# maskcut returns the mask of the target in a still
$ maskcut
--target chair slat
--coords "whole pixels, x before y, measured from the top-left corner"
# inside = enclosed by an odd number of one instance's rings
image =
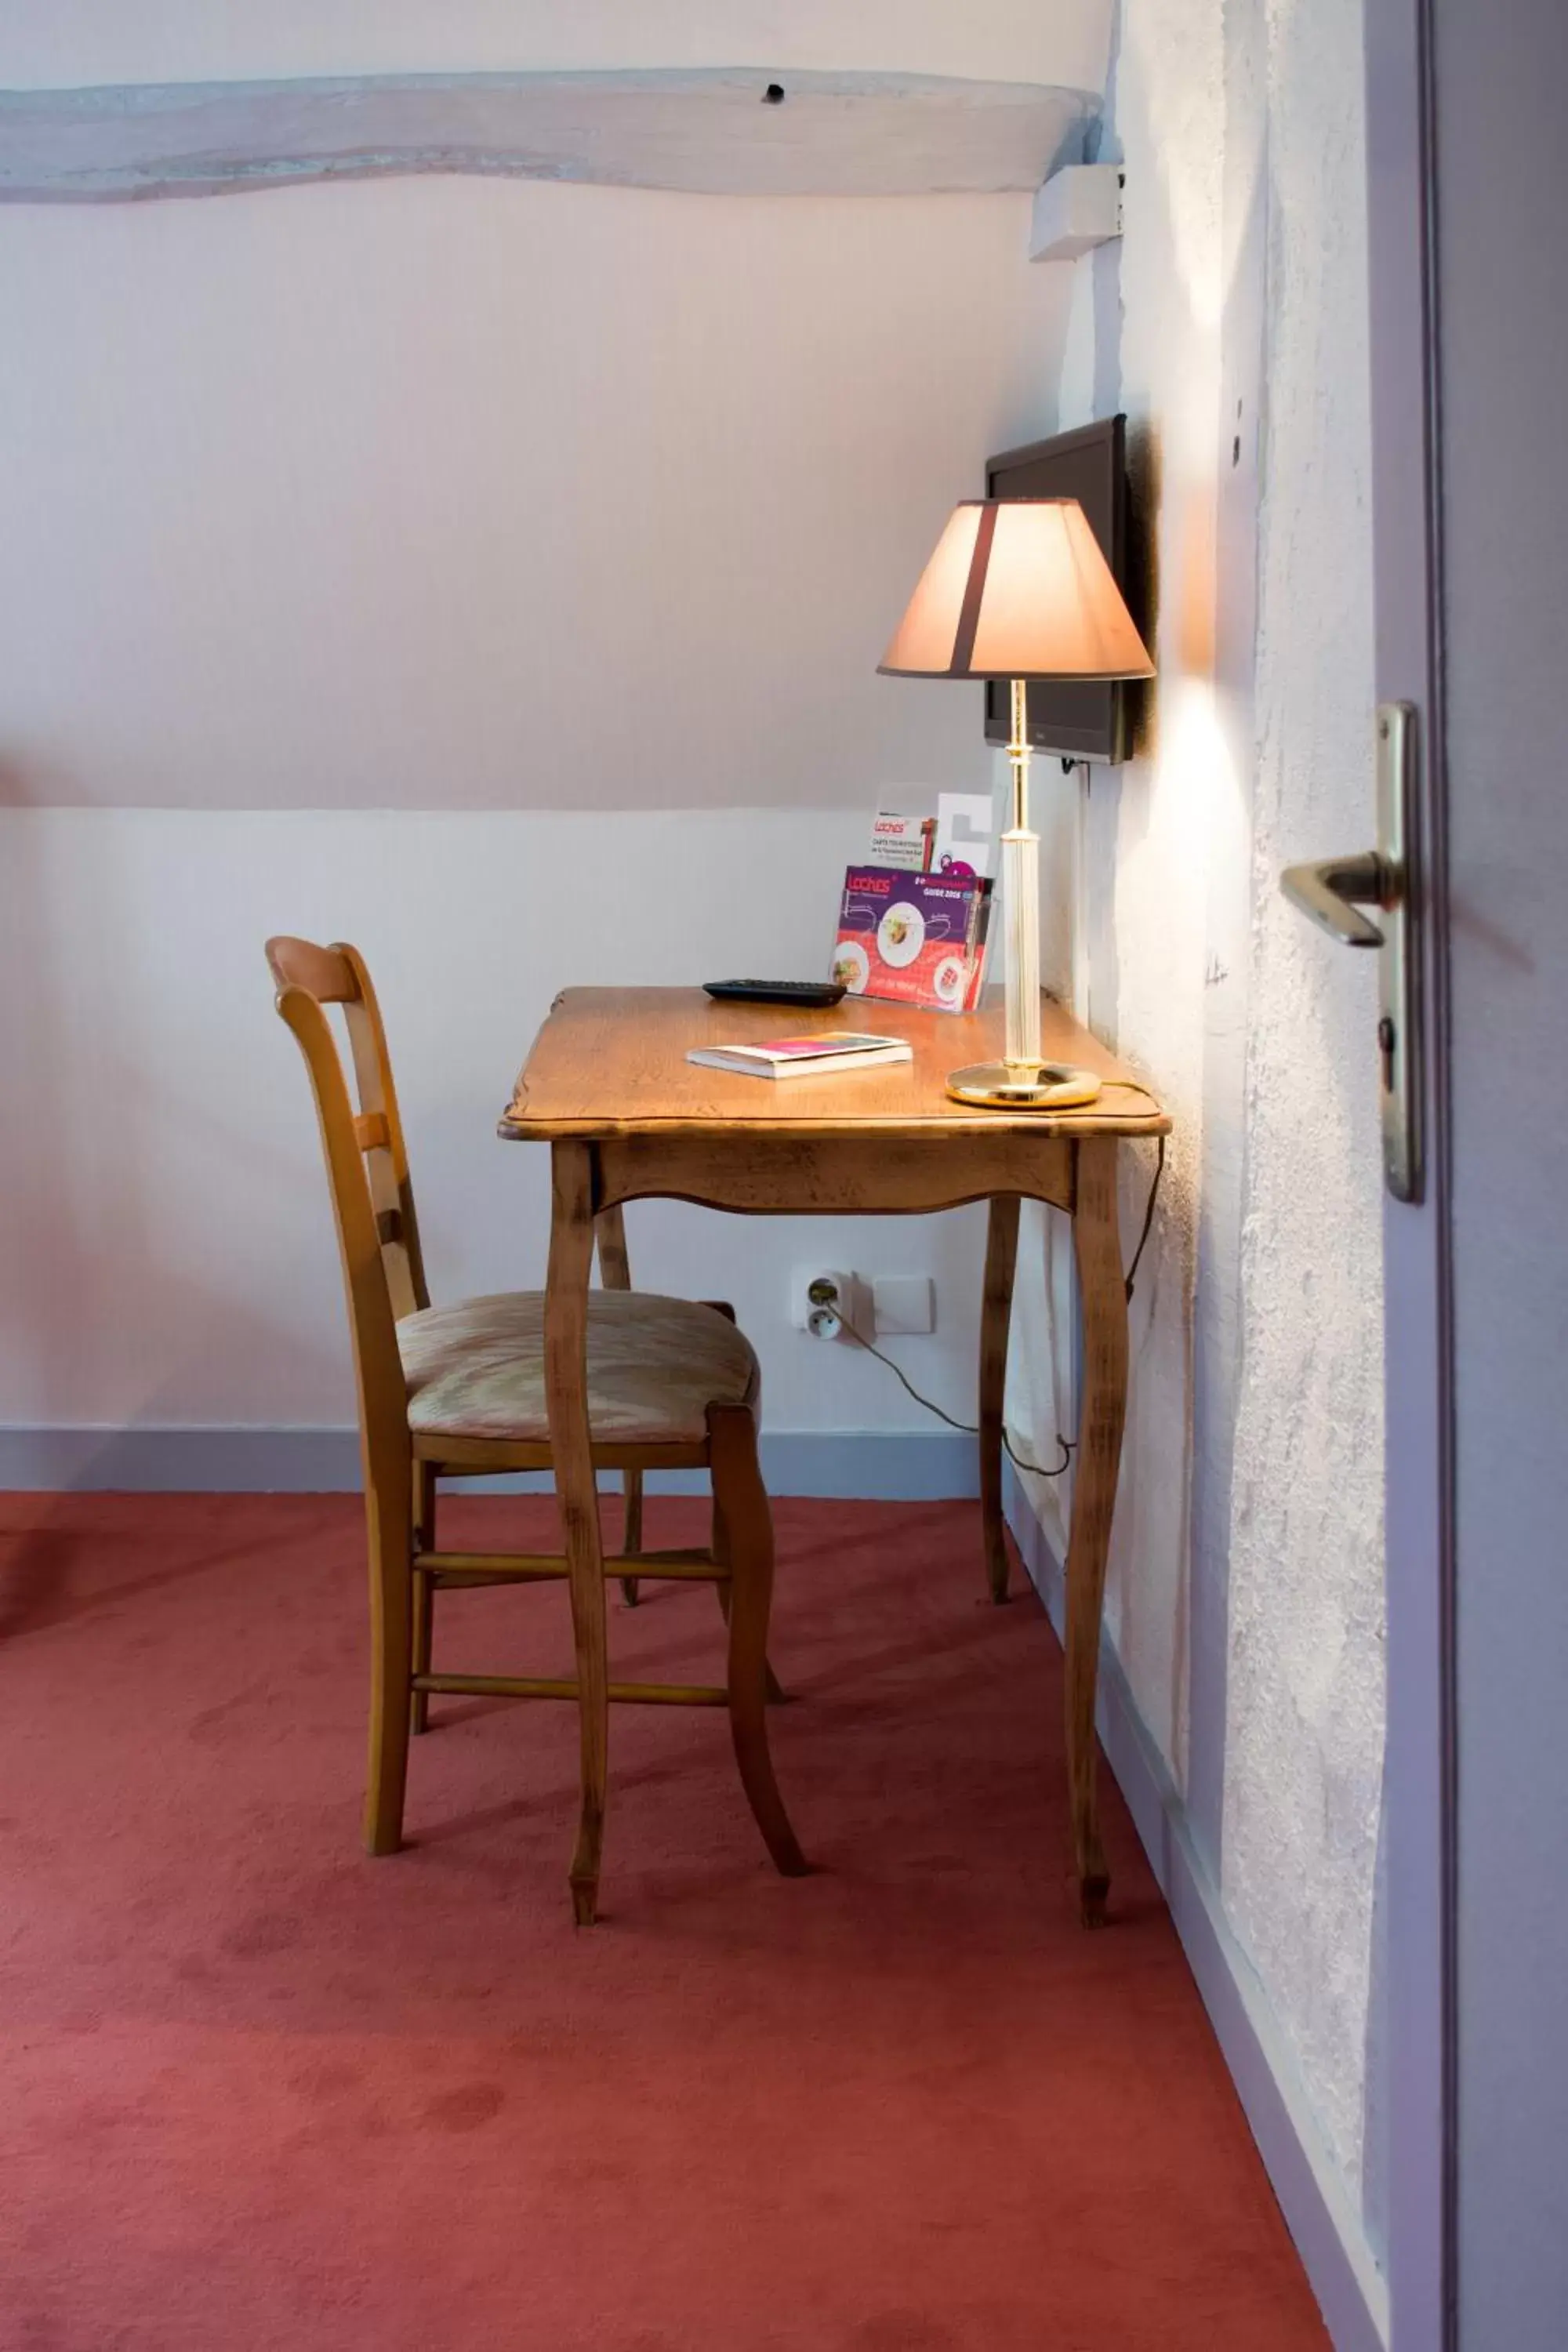
[[[577,1699],[580,1688],[574,1679],[434,1673],[412,1677],[414,1689],[442,1695],[561,1699]],[[729,1691],[721,1686],[610,1682],[607,1697],[621,1703],[725,1707],[729,1703]]]
[[[352,965],[341,950],[288,935],[279,935],[266,941],[266,958],[278,988],[293,985],[302,988],[320,1003],[349,1003],[357,1000],[359,990]]]

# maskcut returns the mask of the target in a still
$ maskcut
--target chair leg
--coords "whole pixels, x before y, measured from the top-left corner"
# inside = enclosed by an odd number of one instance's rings
[[[432,1664],[434,1584],[427,1573],[415,1570],[412,1581],[412,1635],[411,1671],[416,1675],[428,1673]],[[416,1549],[435,1550],[437,1477],[433,1464],[417,1459],[414,1465],[414,1519]],[[428,1693],[412,1692],[410,1697],[410,1733],[416,1738],[428,1729]]]
[[[366,1499],[369,1551],[372,1667],[368,1776],[363,1821],[363,1843],[370,1853],[380,1856],[396,1852],[401,1844],[409,1736],[413,1609],[411,1547],[412,1501],[405,1469],[388,1493],[372,1482]]]
[[[715,1562],[727,1568],[731,1565],[730,1540],[715,1478],[712,1496],[710,1547]],[[768,1704],[775,1706],[787,1703],[788,1695],[780,1683],[770,1661],[764,1660],[766,1697]],[[718,1583],[713,1588],[727,1626],[731,1617],[731,1589],[729,1583]]]
[[[412,1577],[411,1607],[411,1674],[417,1675],[430,1673],[433,1641],[434,1584],[428,1575],[416,1569]],[[416,1689],[409,1694],[409,1726],[411,1737],[422,1737],[429,1728],[428,1705],[429,1693]]]
[[[749,1406],[710,1406],[708,1415],[713,1488],[731,1559],[728,1679],[729,1708],[734,1751],[745,1793],[773,1860],[783,1875],[805,1875],[811,1867],[800,1850],[777,1787],[769,1749],[766,1719],[766,1645],[773,1570],[772,1514],[757,1461],[755,1416]]]
[[[587,1398],[587,1284],[594,1244],[593,1154],[585,1144],[558,1140],[552,1145],[552,1214],[544,1312],[545,1375],[550,1435],[572,1610],[580,1727],[581,1808],[569,1878],[574,1920],[580,1927],[595,1923],[603,1847],[607,1785],[608,1697],[604,1559]]]
[[[983,1539],[991,1599],[999,1605],[1008,1599],[1009,1566],[1003,1502],[1003,1467],[1005,1391],[1011,1309],[1021,1203],[1016,1196],[1002,1195],[991,1199],[984,1271],[979,1373],[979,1454]]]
[[[595,1234],[602,1282],[606,1288],[626,1290],[632,1287],[623,1208],[617,1204],[599,1212],[595,1220]],[[623,1473],[624,1512],[622,1550],[629,1556],[642,1551],[642,1471],[630,1469]],[[625,1606],[636,1608],[640,1596],[638,1578],[629,1575],[620,1580]]]
[[[627,1555],[639,1555],[643,1548],[643,1473],[637,1469],[627,1469],[622,1473],[624,1496],[622,1549]],[[621,1579],[623,1597],[627,1608],[636,1608],[639,1600],[639,1580],[633,1575]]]

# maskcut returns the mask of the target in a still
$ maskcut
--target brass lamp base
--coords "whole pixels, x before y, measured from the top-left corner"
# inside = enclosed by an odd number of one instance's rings
[[[1052,1062],[1014,1063],[995,1061],[961,1067],[949,1075],[945,1089],[951,1097],[965,1104],[1005,1109],[1063,1109],[1093,1102],[1101,1091],[1101,1079],[1089,1070]]]

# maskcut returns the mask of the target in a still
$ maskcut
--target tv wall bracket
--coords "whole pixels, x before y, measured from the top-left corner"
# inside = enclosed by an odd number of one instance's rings
[[[1414,705],[1394,701],[1380,706],[1376,714],[1377,846],[1372,851],[1287,867],[1280,876],[1283,893],[1310,919],[1343,945],[1381,950],[1379,1016],[1377,1026],[1384,1168],[1388,1191],[1401,1202],[1422,1199],[1424,1060],[1419,931],[1420,876],[1418,864],[1416,716]],[[1362,911],[1368,907],[1378,909],[1380,922]]]

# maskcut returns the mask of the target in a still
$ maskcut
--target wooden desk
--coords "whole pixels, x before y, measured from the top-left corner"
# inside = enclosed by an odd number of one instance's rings
[[[620,1204],[640,1197],[672,1197],[741,1213],[925,1213],[985,1198],[990,1205],[980,1367],[981,1472],[984,1548],[994,1597],[1006,1597],[1001,1477],[1003,1396],[1020,1198],[1041,1199],[1071,1214],[1082,1310],[1083,1381],[1067,1575],[1066,1727],[1076,1868],[1085,1924],[1101,1921],[1109,1881],[1097,1826],[1094,1716],[1102,1592],[1126,1407],[1127,1313],[1117,1209],[1117,1155],[1123,1139],[1165,1133],[1170,1121],[1129,1070],[1048,998],[1042,1006],[1043,1055],[1095,1069],[1107,1083],[1097,1103],[1057,1115],[998,1113],[955,1104],[943,1092],[947,1070],[1001,1054],[1001,1012],[957,1017],[857,1001],[816,1013],[712,1002],[698,989],[571,989],[558,998],[531,1050],[499,1131],[504,1139],[550,1142],[552,1165],[552,1224],[547,1284],[546,1345],[551,1434],[578,1641],[584,1727],[584,1841],[596,1856],[604,1813],[608,1717],[603,1685],[605,1601],[602,1550],[585,1399],[585,1303],[598,1219],[605,1275],[626,1279]],[[689,1064],[688,1049],[775,1034],[881,1028],[914,1043],[915,1061],[857,1075],[769,1083]]]

